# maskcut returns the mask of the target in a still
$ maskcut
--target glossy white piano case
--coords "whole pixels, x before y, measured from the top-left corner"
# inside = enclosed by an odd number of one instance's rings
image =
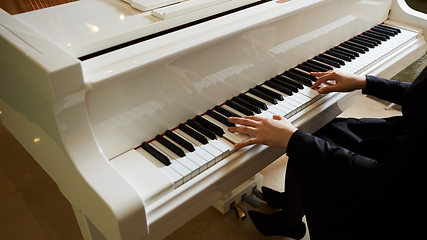
[[[39,22],[40,18],[55,20],[55,13],[61,18],[69,8],[88,5],[100,5],[111,11],[118,10],[115,16],[118,22],[125,4],[87,0],[53,8],[16,16],[0,11],[1,80],[0,85],[0,107],[3,123],[53,179],[73,206],[84,236],[96,239],[155,239],[164,237],[211,205],[225,194],[283,154],[284,150],[258,146],[241,149],[176,189],[171,189],[150,204],[146,204],[140,189],[110,163],[116,156],[129,153],[140,144],[192,117],[269,78],[387,19],[388,9],[392,9],[389,20],[426,30],[426,16],[409,10],[403,1],[339,1],[317,0],[295,1],[281,5],[271,2],[137,44],[81,62],[78,57],[96,51],[99,46],[106,47],[122,43],[145,31],[132,24],[126,25],[124,37],[111,30],[117,30],[119,26],[96,26],[101,31],[89,32],[95,25],[88,21],[81,24],[88,29],[76,29],[78,33],[90,30],[77,47],[68,44],[64,39],[79,39],[70,29],[74,25],[67,22]],[[332,94],[290,119],[297,126],[312,132],[333,118],[352,103],[357,93],[344,94]],[[385,61],[381,62],[362,73],[390,77],[426,52],[421,30],[418,38]],[[294,47],[282,51],[272,50],[289,42]],[[146,15],[125,8],[135,19]],[[314,19],[313,24],[305,24],[309,18]],[[166,111],[170,119],[161,118]],[[168,111],[181,113],[172,115]]]

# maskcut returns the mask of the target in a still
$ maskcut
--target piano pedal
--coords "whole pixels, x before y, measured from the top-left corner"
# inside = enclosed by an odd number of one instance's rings
[[[230,209],[233,209],[236,215],[236,218],[240,221],[241,221],[246,219],[246,215],[245,211],[244,211],[234,202],[230,205]]]
[[[223,214],[226,214],[232,208],[236,213],[237,219],[241,220],[245,219],[241,216],[241,209],[238,205],[244,200],[248,200],[250,206],[255,207],[259,206],[259,202],[249,196],[253,193],[253,188],[261,187],[262,185],[263,176],[258,173],[252,177],[227,194],[212,205]]]
[[[263,201],[264,201],[263,195],[262,194],[257,188],[253,188],[252,193],[258,198]]]
[[[257,208],[261,205],[260,204],[258,201],[251,197],[245,194],[242,196],[242,200],[248,203],[251,207]]]

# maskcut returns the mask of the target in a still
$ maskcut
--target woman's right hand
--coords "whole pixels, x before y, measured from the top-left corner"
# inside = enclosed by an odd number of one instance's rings
[[[359,89],[365,90],[366,86],[366,76],[356,75],[338,71],[330,71],[326,72],[312,72],[311,75],[317,77],[317,81],[313,84],[312,89],[317,89],[322,83],[326,85],[317,90],[320,94],[324,94],[332,92],[347,92]],[[332,84],[330,82],[336,82]]]

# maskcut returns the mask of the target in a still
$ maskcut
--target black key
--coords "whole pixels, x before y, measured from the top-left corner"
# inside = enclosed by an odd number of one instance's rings
[[[386,39],[390,39],[390,36],[389,35],[378,31],[379,30],[370,29],[364,33],[370,33],[385,37]]]
[[[353,43],[349,41],[345,42],[345,44],[348,44],[353,46],[356,47],[362,48],[365,52],[369,51],[369,48],[361,45],[359,44]]]
[[[207,116],[208,115],[216,120],[229,127],[235,126],[235,124],[228,121],[228,119],[217,113],[211,110],[208,110],[207,112]]]
[[[348,49],[355,51],[359,53],[365,53],[365,50],[364,52],[363,48],[358,47],[354,47],[354,46],[347,43],[341,43],[340,46],[341,46]]]
[[[163,137],[164,136],[158,135],[156,136],[156,140],[171,151],[178,155],[180,157],[185,157],[185,154],[183,150],[168,140]]]
[[[316,77],[304,72],[294,68],[292,68],[288,70],[291,72],[299,75],[300,75],[311,80],[311,81],[315,81],[317,80]]]
[[[203,144],[207,144],[208,142],[208,140],[201,134],[197,132],[185,125],[181,123],[182,124],[179,124],[178,128],[193,138],[199,142]]]
[[[275,98],[268,95],[258,90],[251,88],[250,90],[249,88],[249,93],[253,94],[258,97],[264,99],[264,100],[273,104],[277,104],[277,100]]]
[[[311,60],[307,60],[306,62],[312,64],[323,68],[329,70],[333,70],[333,69],[332,67],[325,64],[321,63]]]
[[[299,82],[293,80],[284,76],[280,75],[276,75],[276,77],[275,78],[279,80],[292,85],[298,88],[298,89],[302,89],[304,88],[302,84]]]
[[[216,139],[216,137],[215,133],[211,130],[205,127],[190,119],[188,119],[187,122],[187,124],[199,132],[213,140],[214,139]]]
[[[218,112],[222,114],[227,117],[242,117],[240,116],[239,115],[232,112],[217,105],[214,109]]]
[[[382,41],[386,41],[387,39],[387,38],[376,34],[371,32],[365,32],[361,34],[367,36],[374,38],[375,39],[377,39]]]
[[[271,81],[265,81],[264,84],[281,92],[285,94],[290,96],[293,95],[292,91],[289,89],[273,82]]]
[[[165,165],[167,166],[171,164],[170,160],[164,155],[156,149],[151,146],[146,142],[143,142],[141,146],[141,147],[145,150],[151,155],[161,162]]]
[[[391,30],[387,30],[376,27],[373,27],[371,30],[375,32],[377,32],[391,36],[395,36],[396,34],[395,32]]]
[[[228,106],[238,111],[247,116],[254,115],[253,112],[245,107],[238,104],[229,100],[228,100],[224,103]]]
[[[293,92],[297,93],[298,92],[298,88],[294,85],[291,84],[284,81],[279,80],[275,78],[271,78],[269,81],[275,84],[283,87],[292,91]]]
[[[371,29],[373,29],[387,31],[391,32],[395,35],[398,35],[399,33],[395,30],[390,29],[386,28],[383,27],[379,25],[380,26],[376,26]]]
[[[312,72],[317,72],[319,71],[306,65],[299,64],[297,67],[297,68],[311,73]]]
[[[294,73],[287,71],[283,73],[283,75],[300,82],[306,85],[311,86],[312,84],[311,80],[309,79]]]
[[[355,59],[356,58],[355,54],[348,53],[341,50],[335,49],[336,48],[333,48],[329,49],[326,53],[330,54],[328,53],[332,52],[333,52],[333,53],[347,57],[351,59]]]
[[[329,50],[325,52],[327,54],[343,60],[350,62],[352,59],[347,55],[345,55]]]
[[[198,115],[195,117],[195,121],[206,128],[211,130],[217,135],[221,137],[223,137],[224,133],[223,129],[221,127]]]
[[[375,46],[377,46],[382,43],[381,41],[376,39],[370,38],[366,36],[359,35],[353,38],[355,39],[371,43]]]
[[[258,85],[254,88],[272,97],[277,99],[278,100],[283,101],[284,99],[283,95],[281,95],[281,94],[271,90],[259,85]]]
[[[359,57],[359,53],[355,51],[341,47],[337,46],[332,49],[342,51],[347,53],[352,54],[356,57]]]
[[[345,62],[343,60],[329,56],[325,54],[322,54],[318,56],[337,63],[340,65],[345,65]]]
[[[326,64],[327,64],[334,67],[339,68],[340,66],[340,64],[336,62],[323,58],[319,56],[315,56],[314,59]]]
[[[397,32],[397,31],[390,29],[383,28],[376,26],[372,28],[372,30],[376,30],[377,31],[382,32],[389,35],[390,36],[395,36],[400,33]]]
[[[392,27],[380,24],[380,25],[375,26],[378,28],[381,28],[391,30],[396,32],[397,33],[401,33],[401,30],[397,28]]]
[[[366,47],[373,48],[376,46],[372,43],[357,39],[353,38],[348,41],[353,42],[355,42],[353,43],[359,44]]]
[[[338,47],[334,47],[333,50],[336,50],[350,54],[352,54],[356,57],[359,57],[360,56],[358,52],[345,48],[341,47],[336,46]]]
[[[265,103],[258,100],[242,93],[238,95],[240,96],[239,97],[258,107],[261,109],[266,110],[268,109],[267,105]]]
[[[312,68],[316,70],[316,72],[324,72],[328,71],[328,69],[318,66],[308,62],[305,62],[300,65],[306,66]]]
[[[382,42],[382,41],[378,39],[376,39],[366,35],[359,35],[356,37],[361,38],[372,41],[378,44],[378,45],[383,43]]]
[[[186,149],[191,152],[195,151],[195,149],[193,145],[189,142],[178,135],[169,130],[168,129],[165,133],[165,135]]]
[[[253,112],[256,112],[254,113],[260,114],[262,112],[260,108],[255,105],[252,104],[246,101],[241,98],[237,97],[233,97],[232,100],[233,101],[245,107]]]

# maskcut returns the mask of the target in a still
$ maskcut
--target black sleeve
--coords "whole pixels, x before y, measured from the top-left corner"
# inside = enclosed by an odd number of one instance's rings
[[[288,158],[304,159],[305,167],[310,167],[315,168],[338,181],[352,185],[353,184],[361,184],[362,182],[369,181],[376,177],[376,173],[380,165],[376,160],[365,157],[341,147],[335,146],[325,141],[302,130],[297,130],[292,136],[288,144],[287,151]]]
[[[358,154],[341,147],[335,146],[330,144],[326,141],[301,130],[297,130],[292,136],[289,141],[287,149],[287,155],[291,158],[298,160],[304,159],[304,167],[310,167],[314,168],[341,182],[356,186],[365,184],[377,189],[385,196],[389,195],[388,199],[404,200],[406,198],[418,198],[423,194],[427,195],[427,191],[425,187],[427,183],[427,174],[424,172],[427,167],[426,149],[427,143],[427,125],[424,118],[418,116],[410,126],[408,133],[403,137],[401,143],[394,149],[390,149],[390,157],[384,162],[380,163],[373,159]],[[427,101],[418,103],[420,107],[419,112],[427,112]]]
[[[366,90],[362,91],[362,93],[375,96],[381,99],[398,104],[401,104],[402,98],[405,92],[412,84],[408,82],[403,82],[381,78],[369,75],[366,76],[367,81],[366,86]]]

